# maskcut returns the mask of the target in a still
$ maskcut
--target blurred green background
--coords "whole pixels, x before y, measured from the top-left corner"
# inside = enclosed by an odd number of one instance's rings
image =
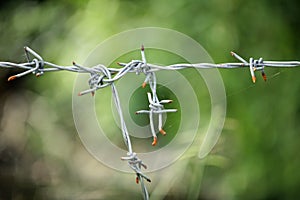
[[[73,60],[81,64],[95,46],[112,35],[132,28],[154,26],[173,29],[188,35],[200,43],[208,52],[216,63],[236,61],[228,53],[233,50],[246,58],[252,56],[256,58],[262,57],[266,60],[300,60],[300,11],[300,1],[292,0],[256,0],[248,1],[226,0],[185,0],[167,1],[94,0],[85,1],[75,0],[56,0],[24,1],[0,1],[0,61],[24,62],[23,46],[29,46],[38,52],[48,61],[63,65],[70,65]],[[300,68],[292,69],[266,69],[269,80],[265,83],[259,76],[257,83],[253,85],[247,69],[221,70],[227,94],[227,116],[223,132],[217,144],[209,156],[203,160],[198,159],[197,154],[198,147],[190,149],[183,158],[170,167],[148,175],[153,179],[153,183],[147,185],[153,199],[300,199],[300,161],[299,157],[300,141],[300,102]],[[0,102],[0,199],[141,199],[140,188],[135,184],[134,175],[121,173],[106,167],[97,161],[86,151],[77,135],[72,116],[71,99],[75,75],[65,72],[48,74],[37,79],[31,75],[7,83],[7,77],[20,71],[9,69],[1,69]],[[166,62],[173,61],[160,58]]]

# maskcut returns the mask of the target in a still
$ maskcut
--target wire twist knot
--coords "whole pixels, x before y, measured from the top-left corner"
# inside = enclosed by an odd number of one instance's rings
[[[233,56],[237,59],[241,61],[244,65],[244,66],[248,66],[249,68],[252,79],[252,82],[255,83],[256,81],[256,77],[254,72],[257,71],[261,71],[262,76],[265,81],[267,80],[266,73],[265,75],[264,69],[265,65],[263,59],[264,58],[260,58],[257,60],[258,59],[253,59],[253,57],[250,57],[249,62],[248,62],[237,54],[233,52],[231,52],[232,56]]]
[[[135,152],[129,153],[131,152],[128,152],[126,157],[121,157],[122,160],[124,160],[128,161],[128,164],[136,174],[136,181],[137,183],[141,182],[143,185],[143,181],[140,179],[144,179],[148,181],[149,182],[151,182],[151,179],[145,175],[145,174],[141,172],[141,168],[147,169],[147,167],[143,162],[142,160],[138,158],[136,153]]]

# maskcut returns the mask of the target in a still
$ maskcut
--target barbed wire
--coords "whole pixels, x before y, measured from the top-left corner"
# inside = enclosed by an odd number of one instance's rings
[[[142,160],[138,158],[136,153],[133,151],[131,142],[123,115],[118,92],[114,82],[120,79],[128,73],[144,74],[146,76],[142,86],[144,89],[148,83],[151,91],[147,93],[149,104],[149,110],[142,110],[136,111],[136,114],[149,114],[150,127],[153,139],[152,146],[157,145],[157,135],[154,126],[154,116],[158,114],[158,130],[162,135],[166,135],[166,133],[162,126],[163,114],[177,111],[177,109],[164,109],[164,104],[172,103],[172,100],[159,100],[156,90],[157,82],[155,72],[162,70],[179,70],[189,68],[205,69],[214,68],[228,69],[239,68],[249,68],[249,69],[253,84],[256,80],[255,72],[260,71],[263,78],[266,82],[267,78],[265,71],[265,67],[274,67],[287,68],[300,66],[300,61],[264,61],[263,58],[255,59],[251,58],[247,61],[237,54],[232,51],[231,55],[241,62],[234,63],[219,63],[221,64],[205,63],[187,64],[187,63],[168,65],[166,66],[147,63],[146,59],[144,46],[141,47],[141,60],[133,60],[128,63],[118,63],[122,68],[110,68],[100,64],[90,67],[82,66],[74,62],[72,66],[62,66],[46,61],[37,53],[28,47],[24,47],[27,62],[22,63],[4,62],[0,62],[0,67],[5,68],[17,68],[25,70],[18,74],[9,77],[7,81],[11,81],[15,79],[29,74],[33,74],[38,77],[48,72],[67,71],[77,73],[86,73],[90,75],[88,81],[89,89],[82,91],[77,95],[81,96],[90,93],[94,95],[97,90],[106,87],[110,86],[116,109],[120,119],[121,129],[124,141],[127,147],[127,155],[121,159],[128,162],[129,167],[136,173],[136,182],[141,184],[142,191],[144,199],[149,199],[149,194],[143,180],[151,182],[150,178],[145,175],[142,171],[142,167],[146,169],[147,167]]]

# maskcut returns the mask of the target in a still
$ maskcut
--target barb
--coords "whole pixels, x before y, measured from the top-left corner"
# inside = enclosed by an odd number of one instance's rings
[[[142,60],[133,60],[128,63],[117,63],[123,68],[107,68],[108,70],[114,77],[109,79],[104,77],[101,70],[99,70],[99,65],[90,68],[78,65],[74,61],[72,66],[65,66],[57,65],[53,63],[45,61],[40,55],[28,47],[24,48],[26,54],[27,62],[23,63],[4,62],[0,62],[0,67],[5,68],[18,68],[26,71],[15,75],[8,78],[9,81],[13,80],[31,73],[37,76],[40,76],[47,72],[64,71],[79,73],[89,73],[91,76],[89,80],[90,90],[83,91],[81,95],[88,93],[92,93],[99,89],[107,86],[111,83],[118,80],[129,72],[138,74],[143,73],[147,76],[142,86],[145,87],[151,77],[151,72],[155,72],[161,70],[178,70],[188,68],[196,68],[200,69],[215,68],[228,69],[249,67],[253,82],[255,82],[255,71],[261,71],[264,79],[266,80],[266,76],[264,70],[265,67],[272,67],[287,68],[300,66],[300,61],[264,61],[261,57],[257,60],[250,58],[248,62],[236,53],[231,52],[231,55],[241,62],[239,63],[220,63],[222,64],[204,63],[188,64],[184,63],[164,66],[147,63],[144,51],[144,47],[141,48]],[[29,59],[33,56],[32,60]]]
[[[152,93],[148,92],[149,110],[140,110],[135,113],[138,114],[149,114],[150,127],[153,139],[152,146],[156,145],[158,140],[155,127],[154,126],[154,116],[158,116],[158,130],[162,135],[166,135],[166,131],[162,127],[163,115],[172,112],[176,112],[178,109],[164,109],[164,104],[171,103],[173,100],[159,100],[156,89],[157,84],[155,72],[162,70],[178,70],[188,68],[208,69],[213,68],[229,69],[238,68],[249,68],[249,69],[253,84],[256,80],[255,72],[260,71],[265,82],[267,79],[265,72],[265,67],[276,67],[287,68],[300,66],[300,61],[265,61],[261,58],[257,59],[249,58],[249,62],[244,59],[236,53],[231,52],[231,55],[241,62],[234,63],[223,63],[219,64],[207,63],[188,64],[184,63],[164,66],[147,63],[144,48],[142,45],[141,50],[141,56],[142,60],[133,60],[128,63],[118,63],[122,68],[109,68],[101,64],[91,67],[82,66],[74,62],[72,66],[60,66],[46,61],[37,53],[28,47],[24,47],[27,62],[22,63],[4,62],[0,62],[0,67],[5,68],[17,68],[25,71],[9,77],[7,81],[11,81],[15,79],[29,74],[33,74],[38,77],[44,75],[45,73],[59,71],[67,71],[75,73],[86,73],[90,74],[90,78],[88,80],[89,89],[86,90],[79,93],[79,96],[89,93],[93,94],[99,89],[110,86],[112,91],[114,101],[120,119],[123,138],[128,150],[127,156],[121,158],[122,160],[127,161],[129,166],[136,174],[136,182],[141,184],[142,191],[144,199],[149,199],[149,194],[144,183],[144,180],[151,182],[151,180],[146,175],[142,173],[141,168],[147,168],[145,164],[138,158],[136,153],[133,151],[132,146],[122,111],[117,89],[115,86],[114,82],[120,79],[128,73],[144,74],[146,76],[142,86],[144,89],[148,83]]]
[[[144,46],[142,46],[141,51],[142,60],[143,64],[139,65],[139,70],[143,72],[146,76],[145,80],[142,85],[143,88],[145,88],[147,84],[148,83],[149,83],[151,91],[151,93],[147,93],[148,97],[149,105],[150,110],[144,110],[136,111],[136,114],[147,114],[149,115],[150,127],[153,138],[152,146],[155,146],[157,143],[157,137],[156,132],[154,126],[154,115],[157,114],[158,116],[158,128],[159,132],[163,135],[166,135],[165,129],[164,131],[162,127],[163,115],[164,113],[175,112],[178,110],[176,109],[164,109],[163,104],[172,102],[172,100],[162,100],[160,101],[157,95],[156,89],[156,85],[157,85],[155,72],[151,72],[150,70],[151,68],[147,66],[147,63],[144,50]]]

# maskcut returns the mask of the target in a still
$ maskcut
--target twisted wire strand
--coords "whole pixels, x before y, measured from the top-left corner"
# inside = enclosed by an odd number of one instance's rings
[[[143,64],[139,66],[139,70],[143,72],[146,76],[145,80],[142,85],[143,88],[145,88],[147,83],[149,83],[151,93],[147,93],[149,104],[149,110],[140,110],[135,113],[138,114],[147,114],[149,115],[150,127],[153,139],[152,145],[155,146],[157,143],[157,138],[156,131],[154,127],[154,120],[155,114],[158,115],[158,128],[159,132],[163,135],[166,135],[166,131],[162,129],[163,114],[171,112],[175,112],[178,110],[176,109],[164,109],[164,108],[163,104],[172,102],[172,100],[159,100],[156,89],[157,89],[157,84],[155,72],[150,70],[151,68],[152,67],[148,67],[144,50],[144,48],[142,45],[141,52],[142,60]]]
[[[111,79],[104,79],[103,82],[109,83],[117,80],[121,78],[129,72],[139,74],[142,72],[147,75],[150,72],[155,72],[161,70],[178,70],[188,68],[197,68],[199,69],[216,68],[226,69],[251,67],[255,71],[262,71],[266,67],[272,67],[287,68],[296,67],[300,66],[300,61],[265,61],[261,58],[257,60],[250,58],[248,62],[236,53],[232,52],[231,51],[231,55],[242,62],[232,63],[222,63],[218,64],[208,63],[203,63],[189,64],[185,63],[169,65],[164,66],[147,63],[142,60],[133,60],[128,63],[117,63],[123,68],[107,68],[112,75],[116,75]],[[77,65],[74,61],[72,66],[63,66],[59,65],[43,60],[41,56],[34,51],[28,47],[24,47],[27,59],[27,62],[22,63],[4,62],[0,62],[0,67],[5,68],[17,68],[26,70],[22,73],[9,77],[9,81],[23,76],[31,73],[39,76],[46,72],[67,71],[78,73],[86,73],[93,74],[101,72],[95,66],[90,68]],[[34,59],[30,60],[30,56],[34,56]],[[142,56],[143,58],[145,60],[145,56]]]
[[[260,71],[265,82],[267,79],[264,69],[267,67],[271,67],[288,68],[300,66],[300,61],[265,61],[261,58],[257,59],[249,58],[249,61],[247,61],[237,54],[231,51],[231,55],[241,62],[233,63],[222,63],[218,64],[210,63],[201,63],[191,64],[185,63],[169,65],[166,66],[147,63],[144,48],[142,45],[141,52],[142,60],[133,60],[128,63],[118,63],[122,68],[109,68],[101,64],[91,67],[82,66],[73,62],[73,65],[69,66],[62,66],[46,61],[37,53],[28,47],[24,47],[27,62],[22,63],[6,62],[0,62],[0,67],[5,68],[17,68],[25,71],[9,77],[7,81],[11,81],[15,79],[29,74],[33,74],[37,77],[49,72],[63,71],[67,71],[75,73],[86,73],[90,74],[90,78],[88,80],[88,84],[90,88],[79,93],[79,96],[89,93],[93,94],[99,89],[109,86],[111,87],[113,99],[120,119],[123,138],[128,150],[127,155],[121,159],[128,162],[129,167],[136,173],[136,182],[141,184],[141,188],[144,199],[149,199],[149,194],[143,180],[151,182],[150,178],[143,174],[141,170],[147,167],[133,150],[129,135],[123,115],[118,92],[114,82],[120,79],[128,73],[135,73],[138,75],[142,73],[146,76],[142,85],[143,89],[148,83],[152,92],[148,93],[149,110],[140,110],[135,113],[138,114],[149,114],[150,127],[153,138],[152,146],[157,144],[157,137],[154,125],[154,117],[158,115],[158,129],[161,134],[165,135],[166,133],[162,127],[162,120],[163,114],[177,111],[177,109],[164,109],[163,104],[169,103],[173,100],[159,100],[156,89],[157,84],[155,72],[162,70],[179,70],[189,68],[205,69],[214,68],[228,69],[239,68],[249,68],[250,74],[254,84],[256,81],[255,71]]]

